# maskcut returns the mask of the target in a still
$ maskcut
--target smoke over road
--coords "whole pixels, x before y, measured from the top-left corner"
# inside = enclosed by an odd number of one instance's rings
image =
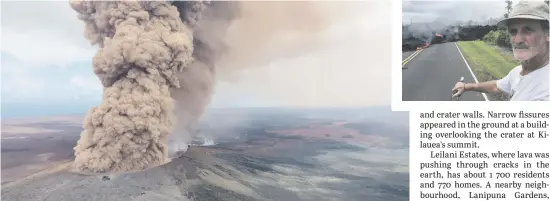
[[[403,15],[402,20],[405,27],[403,31],[403,39],[416,38],[428,43],[432,41],[435,33],[441,34],[446,38],[452,38],[456,40],[461,31],[459,27],[464,27],[494,25],[501,19],[506,11],[506,5],[505,1],[456,1],[452,0],[443,2],[435,1],[403,1]]]
[[[316,34],[344,15],[343,7],[313,2],[200,2],[194,1],[170,2],[150,1],[144,2],[122,1],[70,1],[71,6],[78,14],[79,19],[85,22],[85,37],[93,44],[100,47],[93,59],[93,68],[104,87],[102,103],[89,111],[84,121],[84,130],[76,146],[74,167],[76,171],[97,173],[138,171],[166,163],[178,152],[185,152],[194,132],[193,128],[209,103],[214,91],[218,74],[229,72],[267,62],[275,58],[293,54],[288,48],[296,51],[311,47],[317,39]]]

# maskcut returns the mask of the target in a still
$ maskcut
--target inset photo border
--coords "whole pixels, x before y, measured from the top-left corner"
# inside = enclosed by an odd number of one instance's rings
[[[526,12],[531,8],[536,8],[542,5],[549,6],[547,1],[512,1],[511,6],[513,12],[508,12],[506,1],[418,1],[404,0],[399,4],[394,4],[392,23],[392,36],[392,110],[397,111],[408,111],[412,109],[432,108],[444,108],[461,105],[469,107],[498,106],[509,107],[517,101],[530,105],[549,106],[548,99],[550,92],[548,57],[540,56],[548,48],[540,45],[542,39],[548,44],[548,38],[543,37],[545,28],[548,31],[548,10],[539,9],[541,17],[546,13],[546,20],[536,20],[514,19],[514,13]],[[522,76],[522,66],[520,60],[526,58],[541,58],[529,73]],[[501,93],[482,93],[475,90],[488,81],[497,81],[496,87],[484,87],[488,89],[495,89]],[[520,31],[532,27],[541,37],[527,35]],[[461,96],[452,96],[458,91]],[[460,93],[463,86],[467,91]]]

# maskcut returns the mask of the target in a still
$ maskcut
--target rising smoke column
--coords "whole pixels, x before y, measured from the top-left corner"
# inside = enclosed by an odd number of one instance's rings
[[[194,38],[193,42],[194,48],[193,57],[195,58],[194,62],[176,74],[181,83],[181,87],[172,89],[171,94],[175,101],[175,105],[176,123],[174,132],[169,138],[169,151],[171,157],[176,157],[181,153],[186,151],[194,135],[196,126],[205,109],[210,102],[215,87],[217,70],[216,63],[222,55],[227,52],[228,48],[224,39],[228,27],[233,20],[237,19],[240,9],[240,2],[232,1],[214,1],[209,3],[207,7],[202,10],[200,20],[194,30]],[[186,21],[189,19],[197,19],[194,17],[188,17],[198,12],[187,12],[186,10],[194,8],[193,2],[187,1],[174,1],[173,5],[177,7],[180,12],[182,21]]]
[[[109,172],[138,171],[168,162],[169,158],[185,151],[194,133],[194,127],[210,101],[220,72],[226,73],[253,66],[293,54],[318,42],[319,33],[348,13],[343,9],[356,8],[354,4],[341,4],[314,2],[269,2],[227,1],[199,2],[193,1],[155,2],[104,2],[94,1],[82,2],[72,1],[71,5],[79,14],[79,18],[86,23],[85,36],[93,44],[98,44],[100,49],[93,60],[94,70],[104,85],[103,101],[100,105],[91,109],[86,117],[81,138],[75,148],[75,168],[80,171]]]
[[[196,68],[186,69],[193,61],[193,27],[205,6],[203,2],[188,2],[185,12],[180,15],[186,19],[181,21],[178,9],[169,2],[149,1],[144,2],[122,1],[71,1],[70,6],[79,13],[78,17],[86,23],[85,36],[92,44],[96,44],[101,48],[93,58],[93,68],[104,87],[103,99],[100,105],[92,108],[88,113],[84,122],[84,130],[75,148],[75,159],[74,164],[77,171],[90,172],[116,172],[137,171],[169,162],[167,141],[174,128],[173,105],[170,90],[181,86],[179,72],[184,71],[201,73]]]
[[[343,10],[355,5],[317,2],[280,2],[230,1],[212,1],[200,14],[200,18],[196,24],[193,35],[194,53],[193,51],[194,62],[176,75],[181,82],[181,87],[172,89],[171,94],[175,101],[176,120],[174,133],[169,137],[169,150],[171,157],[176,157],[178,152],[185,152],[195,133],[195,127],[208,104],[215,89],[216,81],[243,69],[257,67],[276,59],[294,54],[319,41],[319,33],[328,28],[331,23],[341,19]],[[181,19],[185,22],[191,19],[196,19],[196,12],[186,12],[194,8],[189,1],[174,1],[173,5],[177,7],[181,14]],[[288,40],[280,40],[283,35]]]

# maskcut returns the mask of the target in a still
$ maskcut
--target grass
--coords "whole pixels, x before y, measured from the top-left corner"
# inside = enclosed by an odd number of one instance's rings
[[[509,55],[503,53],[499,50],[489,45],[482,41],[459,41],[457,43],[463,55],[479,80],[481,82],[495,79],[499,79],[505,76],[510,70],[519,65],[519,62],[515,60]]]

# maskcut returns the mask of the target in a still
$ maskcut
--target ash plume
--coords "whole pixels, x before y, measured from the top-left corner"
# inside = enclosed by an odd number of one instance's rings
[[[312,47],[319,38],[317,33],[345,15],[341,7],[335,7],[329,3],[315,2],[257,2],[215,1],[211,2],[183,1],[166,2],[156,1],[70,1],[71,5],[85,25],[85,37],[100,48],[93,60],[93,67],[104,88],[103,99],[100,105],[92,108],[86,116],[81,137],[75,148],[75,158],[74,166],[77,171],[98,173],[138,171],[170,162],[170,158],[185,152],[194,135],[194,128],[209,103],[220,75],[291,54],[293,50]],[[287,11],[294,11],[283,15]]]
[[[208,8],[202,9],[200,23],[195,27],[193,44],[194,48],[193,57],[195,58],[194,62],[181,71],[176,74],[177,78],[182,82],[182,87],[172,89],[171,94],[175,102],[176,125],[172,134],[169,138],[169,151],[170,157],[176,157],[180,154],[186,151],[194,135],[194,128],[205,109],[210,102],[214,90],[216,78],[216,72],[215,65],[222,53],[226,52],[227,48],[224,42],[223,37],[227,28],[232,20],[236,18],[239,10],[238,2],[233,2],[213,1],[208,4]],[[189,21],[188,23],[196,24],[199,17],[196,12],[186,12],[197,8],[192,1],[176,1],[172,4],[178,8],[182,21]]]
[[[227,27],[227,31],[223,37],[228,50],[220,57],[218,62],[220,74],[220,79],[229,80],[243,69],[253,68],[267,64],[277,58],[292,57],[301,53],[315,49],[317,44],[324,39],[323,32],[329,29],[332,25],[349,17],[358,12],[349,12],[355,9],[363,8],[359,4],[352,2],[327,2],[319,1],[315,2],[303,1],[243,1],[239,3],[239,16]]]
[[[177,8],[168,2],[151,1],[147,2],[121,1],[71,1],[71,7],[79,13],[78,17],[86,23],[85,36],[93,44],[98,44],[100,48],[93,60],[94,71],[100,79],[104,87],[103,99],[100,105],[92,108],[88,113],[84,122],[84,130],[75,148],[75,169],[84,172],[123,172],[141,170],[168,162],[168,136],[172,133],[174,123],[173,104],[170,89],[181,87],[177,74],[193,62],[193,26],[204,7],[202,2],[189,2],[191,9],[186,10],[190,14],[184,13],[188,20],[182,21]]]
[[[338,4],[322,2],[265,2],[243,1],[213,1],[204,9],[194,33],[194,43],[195,47],[193,55],[197,60],[177,75],[180,81],[184,83],[181,88],[174,88],[171,95],[175,100],[175,111],[177,122],[174,132],[170,137],[170,151],[172,158],[186,151],[195,134],[194,127],[212,98],[217,80],[229,81],[241,70],[255,67],[273,60],[273,59],[291,55],[298,51],[313,47],[320,39],[319,32],[328,28],[332,23],[345,17],[345,14],[338,14],[342,9],[351,8],[353,4]],[[174,2],[180,11],[187,7],[185,2]],[[292,36],[281,41],[280,36]]]

